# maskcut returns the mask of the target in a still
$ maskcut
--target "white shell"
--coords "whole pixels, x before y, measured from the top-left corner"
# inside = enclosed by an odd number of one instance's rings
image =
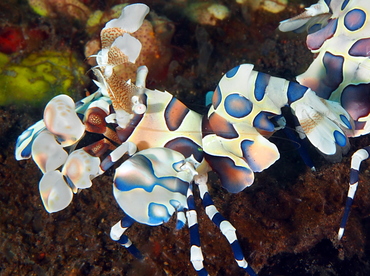
[[[72,201],[73,195],[71,188],[67,184],[64,179],[62,174],[58,171],[52,171],[45,174],[40,181],[39,186],[39,190],[41,197],[43,203],[46,210],[50,213],[57,212],[66,208],[70,203]]]
[[[55,170],[61,166],[66,162],[68,155],[61,145],[55,140],[55,136],[51,133],[49,131],[45,130],[38,135],[33,142],[32,147],[32,157],[35,162],[43,173]]]
[[[44,113],[44,121],[47,129],[52,133],[57,136],[58,140],[61,144],[64,147],[72,145],[82,138],[85,130],[85,127],[77,115],[75,111],[75,106],[74,102],[70,96],[64,95],[58,95],[49,102],[45,108]]]

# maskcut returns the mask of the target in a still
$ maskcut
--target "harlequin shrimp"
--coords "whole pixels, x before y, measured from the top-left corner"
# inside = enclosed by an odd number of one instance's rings
[[[317,140],[315,135],[306,134],[319,149],[328,153],[339,151],[347,145],[347,132],[352,131],[351,118],[339,104],[319,98],[311,89],[300,84],[254,71],[252,64],[242,64],[232,69],[223,76],[214,92],[209,113],[203,116],[191,110],[169,93],[145,88],[145,81],[148,71],[145,66],[138,69],[135,84],[120,77],[119,72],[125,64],[134,63],[141,49],[141,42],[130,35],[140,27],[149,9],[145,4],[132,4],[123,9],[121,16],[108,22],[101,32],[102,49],[96,56],[98,65],[93,70],[97,78],[95,82],[99,88],[96,92],[76,103],[67,95],[60,95],[52,99],[45,108],[43,119],[29,128],[18,138],[15,153],[17,160],[32,158],[43,173],[39,186],[41,198],[45,208],[49,213],[61,211],[69,205],[75,192],[92,186],[92,179],[102,174],[119,161],[126,160],[116,168],[113,183],[114,197],[126,216],[111,228],[111,238],[127,248],[135,257],[142,258],[141,254],[124,233],[135,222],[152,226],[162,225],[176,213],[178,229],[188,223],[191,243],[190,259],[198,275],[208,275],[203,264],[193,192],[195,185],[199,188],[200,196],[208,216],[219,228],[230,244],[237,264],[251,275],[257,275],[245,260],[236,235],[236,229],[218,212],[208,192],[207,174],[211,169],[217,173],[224,188],[233,193],[239,192],[254,183],[254,173],[266,169],[280,157],[277,147],[266,139],[275,131],[285,126],[283,120],[278,120],[282,106],[291,105],[302,124],[314,125],[317,116],[333,131],[324,139]],[[90,134],[101,134],[102,139],[88,143]]]
[[[145,66],[138,69],[135,85],[119,76],[119,69],[129,62],[134,63],[141,49],[140,41],[131,36],[141,25],[149,10],[145,4],[133,4],[124,8],[120,17],[109,21],[101,32],[102,50],[96,55],[98,66],[93,69],[97,77],[98,91],[75,104],[71,98],[65,95],[60,95],[52,99],[45,108],[43,120],[28,128],[18,139],[16,147],[16,160],[32,158],[44,174],[39,183],[40,195],[45,208],[49,213],[61,211],[68,206],[72,200],[73,194],[92,185],[91,180],[103,173],[126,154],[130,157],[116,168],[113,183],[113,194],[118,204],[125,213],[125,217],[111,228],[111,238],[127,248],[136,258],[142,258],[141,254],[124,233],[135,222],[153,226],[161,225],[166,222],[176,213],[177,217],[177,228],[181,228],[187,223],[189,228],[191,242],[190,259],[198,275],[208,275],[203,265],[203,256],[201,248],[192,186],[198,186],[203,204],[209,217],[220,229],[231,245],[237,264],[250,275],[256,275],[245,259],[236,236],[235,229],[217,210],[208,192],[207,183],[207,173],[210,169],[204,157],[202,146],[202,116],[191,110],[167,92],[145,89],[145,81],[148,71]],[[84,147],[78,146],[90,133],[101,134],[104,138]]]
[[[316,4],[311,6],[302,14],[290,19],[280,22],[280,31],[301,31],[308,30],[307,45],[312,52],[316,54],[316,58],[305,72],[297,77],[297,81],[301,84],[311,88],[322,98],[340,103],[350,115],[354,122],[355,126],[353,133],[348,133],[347,137],[355,137],[370,133],[370,99],[369,95],[370,75],[369,51],[370,43],[370,26],[368,22],[370,7],[370,2],[365,0],[336,0],[328,1],[321,0]],[[359,179],[359,170],[361,162],[369,158],[370,148],[366,147],[355,152],[352,157],[349,188],[346,205],[338,234],[338,239],[342,238]],[[326,132],[315,134],[319,140]],[[306,126],[302,125],[304,131],[308,133]]]

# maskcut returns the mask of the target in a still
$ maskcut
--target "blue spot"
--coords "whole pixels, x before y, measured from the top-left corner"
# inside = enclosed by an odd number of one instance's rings
[[[180,210],[178,209],[182,208],[180,201],[179,201],[175,199],[171,199],[170,202],[170,203],[173,207],[174,208],[177,210]]]
[[[342,122],[346,125],[348,129],[352,129],[352,127],[349,121],[344,115],[340,115],[340,118]]]
[[[270,75],[263,73],[258,73],[257,76],[255,84],[255,88],[254,93],[255,97],[257,100],[258,101],[262,100],[265,94],[265,91],[270,79]]]
[[[225,109],[228,114],[236,118],[242,118],[246,116],[252,111],[253,105],[248,99],[241,95],[234,93],[236,94],[231,94],[226,97],[224,104]]]
[[[347,29],[351,31],[355,31],[359,29],[363,26],[366,21],[366,14],[363,10],[357,9],[353,9],[346,14],[344,20],[344,24]]]
[[[33,135],[34,129],[33,127],[32,129],[28,129],[21,134],[18,138],[16,142],[16,149],[21,147],[22,144]],[[22,158],[28,158],[31,156],[31,152],[33,139],[31,139],[22,151],[21,154]]]
[[[341,8],[342,12],[344,10],[349,2],[349,0],[344,0],[346,1],[343,1]]]
[[[152,225],[159,225],[163,223],[168,221],[170,219],[171,215],[170,215],[166,206],[162,204],[154,203],[153,202],[148,205],[148,209],[149,223]]]
[[[301,99],[306,92],[308,88],[297,83],[293,82],[289,82],[287,94],[289,104],[298,100]]]
[[[237,73],[240,66],[240,65],[237,66],[227,72],[226,75],[227,78],[232,78]]]
[[[264,112],[260,112],[255,118],[253,121],[253,127],[260,128],[258,129],[264,130],[269,132],[273,132],[275,128],[272,122],[267,118],[267,114]]]
[[[240,145],[241,146],[242,154],[243,152],[243,156],[246,160],[248,157],[248,150],[251,145],[253,145],[254,142],[250,140],[243,140]]]
[[[32,143],[30,143],[22,150],[21,154],[22,158],[26,158],[27,159],[31,156],[32,152]]]
[[[337,144],[342,147],[346,146],[347,142],[346,136],[345,136],[340,132],[336,130],[333,134],[334,134],[334,137]]]

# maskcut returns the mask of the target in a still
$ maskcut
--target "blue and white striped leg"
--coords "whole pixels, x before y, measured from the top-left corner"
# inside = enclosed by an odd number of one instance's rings
[[[243,254],[238,240],[236,234],[236,230],[231,223],[224,218],[218,211],[214,204],[208,191],[207,183],[207,175],[197,175],[194,180],[196,184],[198,184],[199,189],[201,198],[207,215],[212,221],[219,228],[230,244],[236,261],[238,265],[246,271],[249,275],[253,276],[257,275],[253,269],[249,265],[245,259]]]
[[[129,252],[135,257],[139,259],[143,259],[143,257],[139,250],[133,245],[131,241],[124,233],[124,232],[136,221],[129,217],[130,216],[125,216],[125,217],[114,225],[111,229],[110,236],[112,240],[116,241],[122,245],[122,246],[126,247]]]
[[[128,155],[132,156],[137,150],[137,148],[135,144],[131,142],[123,142],[122,144],[115,149],[102,161],[100,166],[102,171],[104,172],[107,170],[124,155],[127,153]]]
[[[178,210],[177,213],[177,218],[176,229],[178,230],[182,228],[186,223],[186,219],[185,212],[184,210]]]
[[[350,211],[353,201],[357,189],[359,178],[359,171],[362,160],[363,161],[369,158],[370,156],[370,146],[368,146],[355,152],[352,157],[351,161],[351,165],[350,180],[346,203],[344,212],[338,233],[338,239],[339,241],[342,237],[344,233],[345,228],[350,212]]]
[[[190,260],[194,268],[197,272],[199,276],[205,276],[209,275],[204,267],[203,260],[204,260],[201,248],[197,215],[195,208],[195,204],[194,197],[192,191],[192,184],[190,184],[187,193],[187,199],[188,209],[186,213],[187,220],[190,233],[190,241],[191,245],[190,254]]]

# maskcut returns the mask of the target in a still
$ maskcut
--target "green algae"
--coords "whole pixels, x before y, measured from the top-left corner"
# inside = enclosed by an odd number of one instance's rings
[[[6,55],[0,53],[0,65],[1,69],[0,78],[0,106],[12,104],[22,104],[26,103],[32,105],[44,104],[54,96],[61,94],[67,94],[72,96],[80,94],[82,88],[88,79],[85,75],[86,69],[83,62],[78,60],[72,53],[68,52],[45,51],[38,53],[33,53],[23,59],[19,62],[14,62]]]

